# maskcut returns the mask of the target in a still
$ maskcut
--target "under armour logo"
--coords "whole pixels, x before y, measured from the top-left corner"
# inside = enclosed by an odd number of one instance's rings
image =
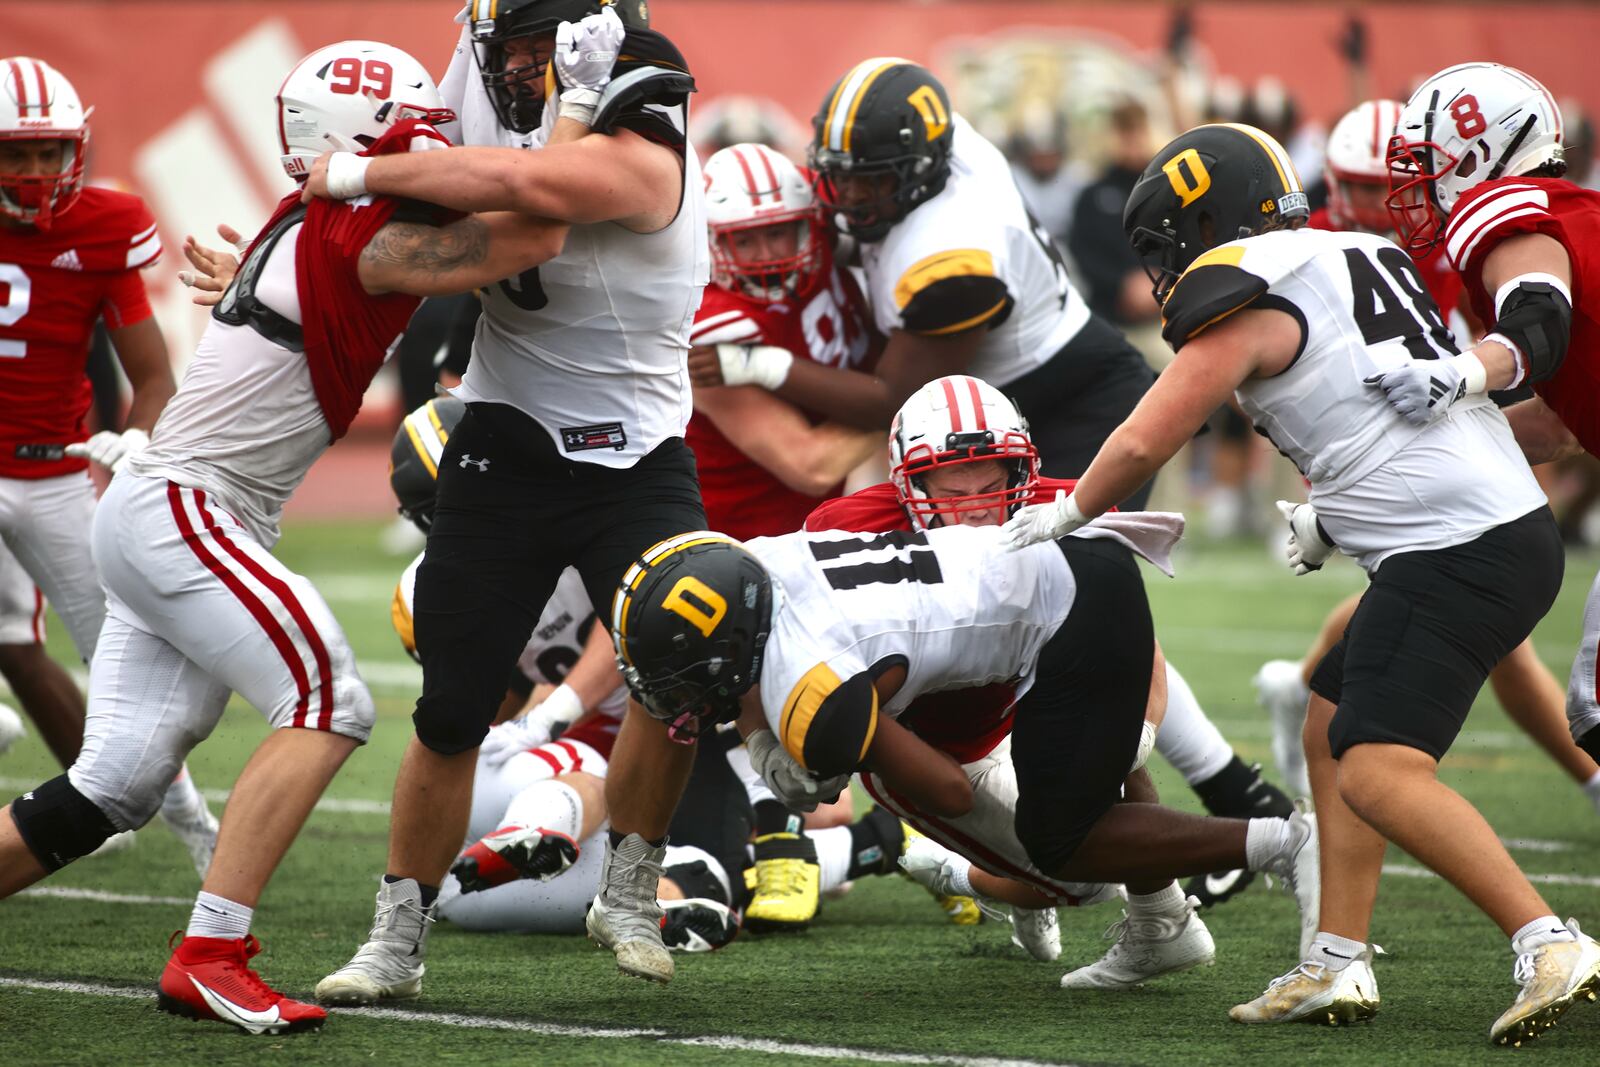
[[[34,800],[34,793],[31,791],[24,793],[21,799],[30,801]]]
[[[475,459],[468,455],[463,455],[459,462],[459,467],[464,469],[470,465],[474,467],[481,472],[486,470],[490,462],[490,458]]]

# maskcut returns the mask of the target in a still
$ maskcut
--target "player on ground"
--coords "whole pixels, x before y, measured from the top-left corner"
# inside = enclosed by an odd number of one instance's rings
[[[187,928],[160,981],[160,1006],[175,1014],[226,1022],[253,1033],[316,1028],[327,1013],[271,990],[248,965],[259,945],[248,929],[262,889],[327,783],[371,729],[374,709],[337,622],[313,587],[270,555],[283,505],[314,460],[349,427],[372,376],[392,350],[422,295],[463,291],[531,267],[558,251],[565,227],[508,216],[468,217],[440,226],[412,220],[442,213],[374,195],[353,206],[322,200],[306,206],[292,193],[256,238],[212,317],[181,388],[161,416],[148,447],[128,460],[95,511],[94,551],[110,599],[107,619],[91,670],[86,744],[70,771],[13,801],[0,821],[0,895],[8,895],[85,854],[112,833],[147,822],[184,755],[214,728],[232,691],[254,704],[276,728],[257,750],[232,790],[212,863]],[[375,155],[444,146],[442,136],[416,120],[448,117],[424,68],[398,48],[352,40],[318,50],[291,69],[277,100],[285,169],[300,177],[326,144],[364,146]]]
[[[1371,582],[1346,634],[1317,669],[1304,740],[1322,839],[1321,926],[1300,964],[1230,1015],[1240,1022],[1341,1021],[1370,1017],[1379,1007],[1368,934],[1387,839],[1394,841],[1456,887],[1512,937],[1515,951],[1539,954],[1537,973],[1518,969],[1524,992],[1490,1031],[1496,1040],[1526,1036],[1567,1004],[1565,982],[1600,968],[1600,946],[1559,923],[1480,814],[1435,775],[1489,670],[1527,636],[1559,591],[1563,556],[1554,521],[1500,411],[1483,396],[1457,404],[1450,417],[1419,428],[1394,411],[1367,381],[1404,368],[1418,355],[1443,365],[1457,356],[1454,342],[1407,253],[1380,236],[1303,229],[1307,200],[1282,146],[1251,126],[1211,125],[1195,128],[1161,149],[1136,186],[1124,218],[1130,241],[1149,264],[1164,311],[1164,335],[1179,355],[1128,421],[1114,433],[1072,493],[1022,510],[1007,523],[1014,543],[1025,544],[1078,528],[1150,477],[1229,394],[1311,482],[1311,501],[1291,513],[1290,563],[1302,574],[1339,547],[1367,569]]]
[[[371,935],[350,963],[319,983],[318,997],[343,1004],[417,995],[422,977],[428,909],[465,833],[477,750],[501,703],[506,677],[564,569],[576,566],[598,612],[607,608],[618,577],[649,543],[705,522],[691,453],[681,438],[692,406],[684,365],[689,328],[710,270],[702,177],[685,133],[692,80],[683,57],[666,37],[635,25],[626,34],[604,0],[474,0],[446,83],[459,87],[466,147],[438,155],[366,160],[339,152],[317,162],[308,190],[343,197],[378,192],[473,210],[499,209],[572,222],[564,252],[543,268],[487,286],[469,368],[456,393],[468,410],[441,457],[438,507],[416,583],[416,634],[425,673],[412,738],[397,775],[388,861]],[[693,763],[693,748],[671,743],[662,724],[631,708],[616,746],[606,789],[611,824],[601,892],[586,921],[592,937],[614,950],[623,972],[666,982],[675,968],[662,943],[655,877],[672,813]],[[574,144],[556,143],[564,124],[595,132]]]
[[[793,162],[764,145],[742,144],[721,149],[705,165],[713,270],[690,337],[694,347],[770,347],[822,366],[861,370],[870,367],[878,348],[864,299],[851,273],[835,261],[832,236],[816,206],[810,180]],[[801,408],[760,388],[698,388],[687,440],[694,451],[710,526],[740,539],[792,532],[821,500],[837,494],[846,474],[881,448],[883,434],[823,421],[818,408]]]
[[[143,202],[132,194],[83,185],[90,115],[67,78],[41,60],[17,56],[0,61],[0,393],[10,402],[0,435],[0,538],[63,621],[81,658],[91,660],[105,615],[105,600],[91,556],[89,536],[95,492],[86,472],[90,459],[114,471],[147,442],[149,432],[174,389],[170,360],[139,273],[162,253],[154,219]],[[66,674],[32,643],[5,646],[6,676],[63,768],[76,759],[83,737],[84,701]],[[86,434],[85,419],[93,397],[85,366],[94,324],[103,318],[133,392],[126,431]],[[184,768],[180,768],[162,803],[163,820],[184,843],[202,877],[210,860],[218,825]]]
[[[819,200],[838,228],[859,242],[868,298],[878,331],[888,338],[883,356],[870,370],[833,367],[760,349],[745,354],[728,348],[690,362],[697,385],[758,384],[797,404],[866,430],[879,430],[916,388],[939,376],[966,371],[1020,398],[1042,458],[1057,476],[1079,475],[1105,435],[1132,409],[1155,375],[1113,326],[1094,316],[1069,282],[1062,256],[1027,210],[1004,156],[952,110],[946,89],[927,69],[902,59],[873,57],[856,65],[829,90],[815,119],[811,156]]]
[[[1369,232],[1392,238],[1394,231],[1385,203],[1389,192],[1388,146],[1403,105],[1397,100],[1373,100],[1362,103],[1342,117],[1330,133],[1325,166],[1328,206],[1311,214],[1309,228]],[[1488,679],[1496,697],[1511,718],[1555,759],[1600,809],[1600,766],[1573,743],[1568,731],[1563,689],[1536,653],[1530,637],[1493,669]],[[1261,702],[1272,714],[1274,755],[1283,776],[1296,794],[1309,794],[1302,737],[1312,674],[1324,655],[1342,635],[1361,597],[1352,595],[1329,614],[1315,643],[1300,661],[1273,660],[1262,666],[1253,680]],[[1458,309],[1464,295],[1463,282],[1438,244],[1415,258],[1419,272],[1456,338],[1472,336],[1474,332]]]
[[[859,768],[899,810],[933,818],[936,829],[977,811],[972,783],[957,758],[930,746],[898,721],[921,697],[999,684],[1015,686],[1015,793],[996,788],[984,801],[988,822],[976,836],[998,851],[1013,841],[1008,872],[1036,889],[1034,908],[1085,890],[1070,883],[1129,882],[1133,893],[1162,899],[1192,958],[1165,970],[1209,961],[1211,940],[1170,879],[1236,865],[1276,872],[1298,889],[1307,934],[1317,905],[1305,893],[1315,880],[1315,823],[1306,817],[1231,820],[1180,814],[1121,790],[1139,758],[1155,659],[1143,585],[1125,544],[1140,541],[1138,522],[1112,523],[1089,535],[1018,555],[1005,551],[999,529],[956,526],[919,532],[802,532],[740,544],[719,534],[695,531],[656,545],[629,571],[617,593],[611,623],[625,677],[636,698],[679,733],[697,733],[738,717],[754,762],[780,799],[799,804],[835,794]],[[1171,533],[1154,538],[1156,559],[1170,547]],[[1149,787],[1142,769],[1130,784]]]

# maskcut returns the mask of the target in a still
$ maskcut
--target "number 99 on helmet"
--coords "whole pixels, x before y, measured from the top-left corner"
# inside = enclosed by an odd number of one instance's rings
[[[759,681],[764,647],[770,631],[773,605],[773,580],[756,557],[738,541],[719,533],[694,530],[657,543],[626,571],[613,600],[611,628],[620,670],[634,698],[654,717],[667,723],[669,738],[680,743],[692,743],[705,728],[737,719],[741,697]]]

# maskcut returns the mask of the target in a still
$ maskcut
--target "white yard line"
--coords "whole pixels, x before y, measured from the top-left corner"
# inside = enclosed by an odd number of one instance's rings
[[[85,888],[45,885],[22,890],[18,895],[124,904],[151,905],[167,905],[189,907],[193,904],[193,898],[125,894]]]
[[[352,814],[389,815],[391,804],[387,801],[366,800],[350,798],[324,797],[317,802],[315,810],[329,813]],[[0,790],[27,790],[39,785],[40,781],[10,777],[0,777]],[[225,803],[231,792],[227,790],[213,789],[202,789],[202,795],[209,801]],[[6,802],[6,798],[0,798],[0,803]]]
[[[788,1057],[848,1059],[868,1063],[927,1065],[938,1067],[1051,1067],[1046,1061],[970,1056],[883,1051],[842,1046],[815,1045],[727,1035],[677,1036],[660,1029],[589,1027],[457,1013],[417,1011],[391,1008],[338,1008],[330,1024],[338,1026],[338,1016],[360,1016],[398,1022],[480,1030],[503,1030],[566,1038],[651,1040],[668,1044]],[[0,976],[0,987],[110,998],[148,1000],[153,994],[147,989],[75,982]],[[1058,1062],[1054,1067],[1072,1067]]]

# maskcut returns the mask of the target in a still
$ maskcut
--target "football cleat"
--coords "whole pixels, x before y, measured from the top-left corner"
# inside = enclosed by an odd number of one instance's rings
[[[164,805],[160,814],[168,828],[187,849],[199,877],[203,880],[207,874],[215,849],[220,825],[201,797],[195,796],[196,806],[170,809]]]
[[[1318,836],[1315,815],[1303,809],[1303,801],[1288,818],[1290,834],[1288,844],[1264,866],[1264,870],[1279,877],[1285,889],[1294,896],[1300,913],[1301,933],[1299,944],[1299,958],[1309,960],[1320,917],[1320,873]]]
[[[414,879],[403,879],[393,883],[383,882],[377,894],[375,916],[368,939],[347,964],[318,983],[314,996],[323,1004],[350,1005],[371,1005],[383,1000],[411,999],[420,995],[425,967],[423,961],[428,927],[433,923],[436,905],[422,908],[420,887]]]
[[[578,859],[579,849],[571,837],[558,831],[509,825],[494,831],[465,850],[449,870],[460,882],[462,894],[486,890],[520,879],[543,881],[556,877],[568,869]]]
[[[1061,980],[1062,989],[1129,989],[1155,978],[1215,962],[1215,945],[1209,931],[1197,914],[1198,902],[1188,897],[1177,915],[1131,915],[1127,912],[1106,930],[1104,937],[1115,943],[1099,961],[1067,973]]]
[[[1297,796],[1310,796],[1310,789],[1302,736],[1309,697],[1298,662],[1286,660],[1272,660],[1261,666],[1252,681],[1257,693],[1258,703],[1270,713],[1272,725],[1272,752],[1280,774],[1292,793]]]
[[[9,748],[25,735],[26,731],[20,716],[14,709],[7,705],[0,703],[0,754],[4,754]]]
[[[1033,959],[1043,962],[1052,962],[1058,959],[1061,951],[1059,922],[1056,908],[1025,909],[1013,906],[1010,913],[1013,944],[1026,950]]]
[[[247,962],[261,950],[258,940],[253,936],[237,939],[186,937],[179,931],[172,938],[182,938],[166,964],[158,988],[158,1008],[168,1013],[196,1020],[209,1020],[230,1024],[250,1034],[270,1034],[319,1029],[328,1016],[324,1008],[292,1000],[268,986]]]
[[[815,843],[803,834],[775,833],[756,837],[754,845],[756,888],[744,914],[744,925],[754,933],[766,933],[803,930],[809,925],[820,907],[820,872]]]
[[[954,892],[951,883],[953,872],[950,864],[956,855],[908,824],[902,821],[904,837],[899,864],[904,875],[924,887],[952,924],[960,926],[979,925],[989,913],[1003,918],[1005,914],[997,909],[987,908],[975,897]]]
[[[1549,943],[1518,956],[1512,975],[1521,988],[1512,1006],[1495,1021],[1488,1035],[1492,1044],[1517,1046],[1535,1039],[1551,1028],[1567,1009],[1581,999],[1593,1001],[1600,997],[1600,943],[1580,931],[1577,920],[1569,919],[1566,926],[1577,940]]]
[[[602,868],[600,889],[585,917],[586,934],[596,945],[613,950],[618,970],[625,975],[665,983],[674,976],[675,965],[664,943],[662,925],[664,912],[656,897],[666,846],[652,846],[637,834],[627,834],[617,846],[608,842]]]
[[[1320,962],[1302,962],[1289,972],[1273,980],[1258,998],[1230,1009],[1229,1017],[1236,1022],[1250,1024],[1301,1022],[1333,1026],[1371,1019],[1379,1010],[1379,995],[1372,968],[1373,951],[1369,948],[1358,958],[1339,971],[1332,971]]]
[[[1194,897],[1202,910],[1226,902],[1244,891],[1255,879],[1255,873],[1243,868],[1193,877],[1182,887],[1185,897]]]
[[[720,902],[707,898],[689,898],[661,902],[663,913],[661,924],[663,942],[670,951],[691,952],[707,952],[719,949],[732,941],[740,930],[739,914]]]

